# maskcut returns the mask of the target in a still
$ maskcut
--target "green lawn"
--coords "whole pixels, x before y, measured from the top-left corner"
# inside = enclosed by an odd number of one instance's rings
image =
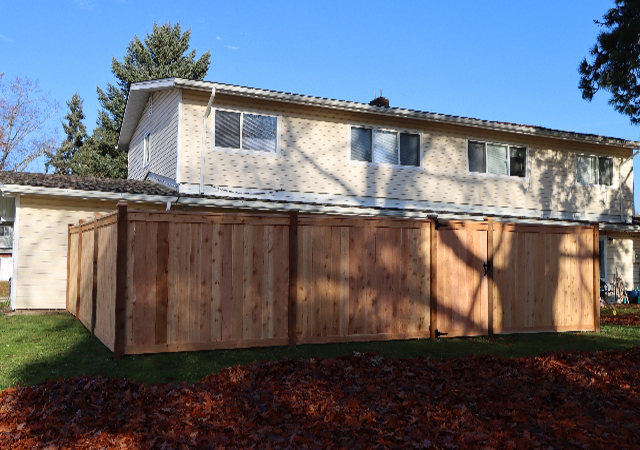
[[[601,333],[551,333],[496,336],[492,338],[470,338],[381,342],[339,344],[303,345],[294,350],[285,347],[258,349],[242,349],[131,356],[115,362],[113,354],[68,313],[30,315],[0,315],[0,390],[11,386],[37,384],[46,380],[85,375],[99,375],[128,378],[151,383],[174,381],[194,382],[206,375],[227,366],[267,360],[308,358],[312,356],[322,358],[346,355],[352,352],[374,352],[387,357],[404,358],[421,356],[436,359],[474,354],[495,354],[507,357],[533,356],[546,351],[624,349],[640,343],[640,327],[630,327],[603,325]]]

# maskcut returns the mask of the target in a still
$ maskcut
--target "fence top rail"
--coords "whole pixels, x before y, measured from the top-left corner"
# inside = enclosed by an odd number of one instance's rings
[[[99,216],[86,220],[81,223],[74,224],[70,227],[72,231],[82,227],[83,231],[87,229],[93,229],[93,227],[89,228],[86,227],[92,224],[97,221],[98,227],[111,223],[112,218],[117,218],[117,211],[114,212],[111,212],[99,215]],[[106,224],[103,222],[108,222]]]
[[[510,223],[503,223],[499,222],[494,224],[494,227],[504,232],[523,232],[530,233],[553,234],[591,234],[594,230],[594,226],[571,226],[549,225],[518,224]]]
[[[426,219],[406,218],[374,217],[333,216],[331,215],[305,215],[298,216],[298,224],[301,226],[319,226],[342,227],[369,227],[392,228],[424,228],[430,226],[430,220]]]

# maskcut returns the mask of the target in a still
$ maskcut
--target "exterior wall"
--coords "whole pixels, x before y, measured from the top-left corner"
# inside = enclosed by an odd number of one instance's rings
[[[68,223],[76,223],[81,219],[87,220],[93,218],[95,213],[104,213],[114,211],[116,207],[116,202],[108,201],[93,201],[69,198],[61,198],[26,196],[20,196],[17,255],[14,255],[17,263],[15,278],[15,309],[66,309],[66,301]],[[136,209],[153,206],[135,204]],[[165,209],[160,204],[158,209]]]
[[[281,155],[227,152],[211,150],[210,129],[207,138],[205,161],[205,185],[229,188],[285,190],[294,193],[314,193],[366,198],[376,198],[502,208],[582,214],[610,215],[612,220],[619,220],[618,169],[621,160],[631,154],[631,150],[488,130],[342,111],[217,95],[213,107],[228,107],[282,115]],[[349,136],[351,124],[379,126],[421,132],[423,136],[423,169],[353,162],[349,158]],[[484,139],[528,146],[528,174],[527,178],[503,177],[467,172],[466,138]],[[183,124],[180,152],[179,180],[186,184],[199,184],[202,122],[209,94],[183,90]],[[614,184],[610,187],[581,185],[575,182],[575,160],[578,153],[597,154],[615,157]],[[631,162],[622,167],[624,212],[627,217],[633,212],[633,181]]]
[[[180,89],[169,90],[157,92],[153,95],[151,116],[148,115],[148,102],[144,110],[131,140],[129,151],[129,168],[128,179],[145,179],[148,173],[151,172],[176,180],[178,129],[178,124],[180,97]],[[150,133],[150,161],[147,166],[143,164],[143,143],[146,133]]]
[[[628,290],[634,289],[636,286],[640,286],[640,264],[635,261],[635,252],[640,250],[640,236],[631,236],[625,233],[615,232],[608,232],[604,237],[606,244],[606,282],[612,282],[617,269],[618,273],[622,278]],[[607,240],[609,236],[613,239],[611,241]]]

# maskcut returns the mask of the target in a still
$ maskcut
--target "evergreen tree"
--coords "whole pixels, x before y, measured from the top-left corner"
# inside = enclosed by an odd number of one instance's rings
[[[83,111],[83,101],[79,94],[75,93],[70,101],[66,102],[70,112],[65,117],[62,126],[67,137],[55,151],[47,153],[48,159],[44,165],[48,173],[51,166],[53,173],[71,175],[75,175],[79,174],[78,161],[78,155],[87,137],[86,127],[82,122],[85,118]]]
[[[617,111],[630,117],[631,123],[640,125],[640,0],[615,0],[615,7],[609,10],[603,17],[603,22],[595,21],[595,23],[606,29],[597,36],[597,42],[590,51],[592,62],[588,62],[585,57],[579,67],[580,79],[579,87],[582,92],[582,97],[587,100],[592,100],[597,91],[601,89],[609,91],[611,95],[609,102]]]
[[[131,84],[140,81],[174,77],[201,80],[206,76],[210,62],[210,51],[205,52],[200,58],[196,60],[196,49],[189,52],[190,30],[182,31],[179,23],[173,26],[169,23],[162,25],[153,24],[153,32],[147,35],[143,42],[136,36],[128,45],[124,60],[120,62],[113,58],[111,68],[117,80],[117,86],[109,83],[104,91],[98,87],[97,92],[102,109],[97,120],[97,127],[91,137],[84,143],[82,152],[80,152],[81,170],[80,174],[87,176],[100,176],[114,178],[127,178],[128,155],[116,147],[126,105],[126,97]]]

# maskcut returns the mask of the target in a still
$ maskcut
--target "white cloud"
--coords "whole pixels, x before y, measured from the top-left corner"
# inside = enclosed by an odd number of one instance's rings
[[[233,50],[238,50],[239,48],[235,46],[226,46],[228,49]]]
[[[221,40],[221,37],[220,36],[216,36],[216,40]]]
[[[0,40],[4,41],[5,42],[13,42],[13,40],[12,39],[1,34],[0,35]]]

